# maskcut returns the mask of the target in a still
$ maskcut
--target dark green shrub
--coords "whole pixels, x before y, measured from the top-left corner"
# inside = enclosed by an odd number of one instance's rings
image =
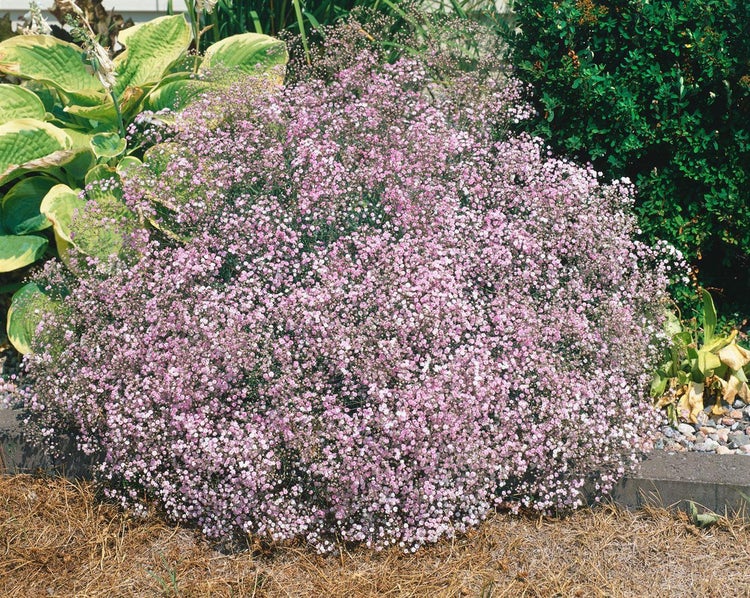
[[[679,247],[694,266],[701,282],[732,307],[750,315],[750,35],[750,4],[745,0],[570,0],[519,0],[515,6],[520,34],[507,34],[518,76],[532,85],[537,117],[522,126],[546,139],[555,149],[591,162],[609,178],[630,177],[637,185],[640,197],[637,208],[644,234],[667,239]]]

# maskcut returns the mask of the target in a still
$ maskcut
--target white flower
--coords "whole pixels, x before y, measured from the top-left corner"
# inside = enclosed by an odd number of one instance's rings
[[[29,7],[29,25],[21,29],[22,35],[48,35],[52,32],[51,28],[42,14],[42,12],[39,6],[35,0],[31,0]]]

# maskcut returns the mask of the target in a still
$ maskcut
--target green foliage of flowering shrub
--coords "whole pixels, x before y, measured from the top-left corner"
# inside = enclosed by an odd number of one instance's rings
[[[527,0],[516,2],[517,23],[522,33],[509,35],[518,77],[533,86],[537,115],[524,128],[544,137],[554,148],[592,163],[608,177],[628,176],[637,184],[640,197],[637,208],[645,234],[670,240],[687,255],[704,285],[724,290],[746,314],[750,312],[750,131],[750,6],[745,0],[560,0]]]

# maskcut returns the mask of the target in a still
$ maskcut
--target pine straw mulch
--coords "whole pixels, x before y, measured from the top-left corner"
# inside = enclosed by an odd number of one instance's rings
[[[610,507],[582,511],[562,520],[497,514],[468,535],[426,548],[411,556],[393,549],[377,553],[361,549],[344,550],[339,556],[321,557],[303,546],[254,546],[245,552],[227,555],[214,550],[192,530],[168,525],[154,515],[144,519],[132,519],[112,505],[97,500],[91,483],[17,475],[0,477],[0,596],[9,597],[224,596],[349,597],[411,596],[415,597],[474,596],[485,598],[535,596],[750,596],[750,527],[740,519],[724,520],[704,531],[690,524],[687,516],[654,509],[629,513]]]

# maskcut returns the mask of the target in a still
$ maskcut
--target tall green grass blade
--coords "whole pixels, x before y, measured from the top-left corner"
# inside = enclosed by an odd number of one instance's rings
[[[293,3],[300,32],[300,35],[307,64],[311,66],[311,57],[305,29],[303,17],[301,8],[300,4],[300,0],[293,0]]]

